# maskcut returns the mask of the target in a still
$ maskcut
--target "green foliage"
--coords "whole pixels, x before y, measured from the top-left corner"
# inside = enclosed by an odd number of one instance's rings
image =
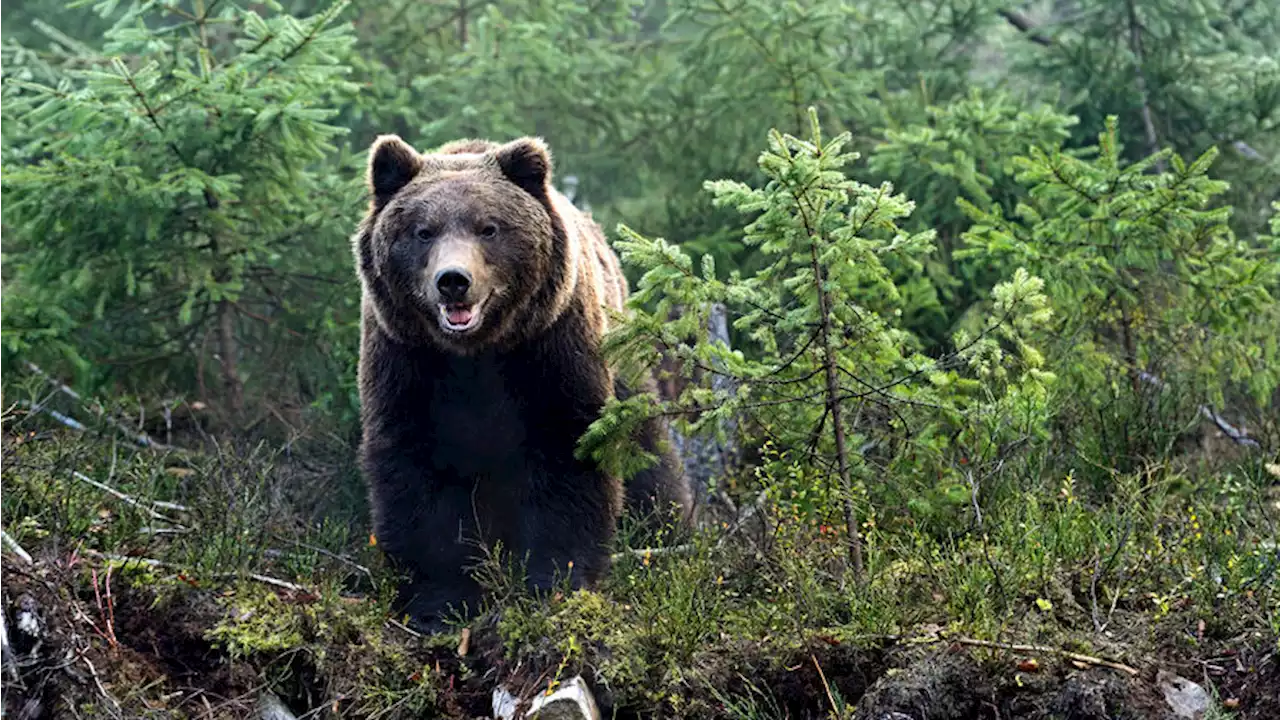
[[[910,268],[931,246],[933,231],[906,232],[898,225],[914,205],[886,184],[874,187],[846,177],[841,169],[856,157],[845,150],[848,133],[824,141],[815,113],[811,113],[811,140],[773,132],[759,165],[770,181],[760,190],[730,180],[707,183],[717,202],[754,216],[743,232],[744,241],[768,261],[755,275],[718,280],[710,257],[704,255],[700,273],[682,249],[620,229],[627,239],[616,243],[624,258],[643,272],[632,298],[632,316],[606,337],[605,350],[628,373],[654,365],[659,347],[677,358],[686,377],[697,370],[733,378],[731,391],[691,384],[680,397],[664,404],[651,397],[612,402],[582,441],[579,449],[622,474],[636,458],[627,434],[646,414],[699,415],[696,421],[679,423],[692,433],[723,417],[747,418],[760,435],[793,455],[780,465],[764,462],[775,477],[787,476],[792,461],[806,466],[807,484],[822,488],[832,501],[817,504],[820,517],[841,508],[854,566],[858,566],[857,516],[866,511],[859,480],[871,472],[865,452],[879,446],[875,461],[937,469],[942,484],[952,483],[956,472],[941,470],[953,461],[1000,460],[1003,446],[1021,434],[1036,435],[1045,422],[1045,385],[1052,377],[1040,371],[1044,358],[1027,342],[1027,336],[1050,318],[1040,281],[1022,272],[995,289],[996,316],[975,334],[959,333],[954,353],[936,360],[914,350],[918,340],[901,326],[901,294],[885,260]],[[724,303],[751,347],[733,350],[705,339],[705,310],[712,302]],[[675,306],[696,308],[675,321],[667,320]]]
[[[101,55],[78,56],[55,67],[31,61],[6,66],[4,105],[6,137],[4,177],[6,238],[5,337],[6,362],[20,355],[60,372],[72,371],[86,390],[117,380],[139,389],[195,392],[222,379],[229,404],[237,411],[244,382],[260,388],[283,379],[297,383],[306,372],[281,354],[316,350],[312,337],[343,303],[334,290],[350,293],[349,255],[343,248],[359,208],[361,190],[327,163],[344,129],[329,123],[335,97],[352,90],[342,58],[352,51],[351,28],[333,23],[342,3],[312,17],[265,16],[233,4],[191,8],[135,3],[107,32]],[[249,356],[244,348],[266,344],[271,349]]]
[[[984,93],[973,87],[968,95],[943,106],[927,107],[925,119],[886,130],[884,141],[874,147],[867,162],[870,173],[888,180],[905,195],[919,203],[908,225],[914,229],[933,228],[937,235],[937,251],[924,260],[924,271],[901,281],[906,298],[903,321],[933,346],[943,342],[966,312],[981,308],[979,302],[996,282],[1010,275],[1016,267],[990,262],[966,262],[954,253],[963,246],[961,237],[970,222],[956,201],[963,198],[981,207],[996,205],[1008,214],[1025,195],[1025,187],[1015,180],[1014,156],[1024,154],[1030,146],[1049,150],[1067,139],[1076,119],[1042,105],[1027,110],[1008,95]]]
[[[1280,258],[1273,247],[1238,239],[1227,224],[1232,209],[1210,204],[1227,186],[1207,176],[1217,152],[1211,148],[1189,165],[1168,150],[1136,163],[1122,162],[1114,118],[1100,137],[1094,161],[1061,151],[1034,148],[1015,160],[1019,181],[1027,185],[1029,196],[1008,218],[998,205],[985,210],[960,200],[976,223],[964,236],[971,247],[957,255],[1021,265],[1044,277],[1057,315],[1044,341],[1052,344],[1055,369],[1065,374],[1080,391],[1071,399],[1084,405],[1083,417],[1124,415],[1104,408],[1120,397],[1139,398],[1171,382],[1190,398],[1220,406],[1234,385],[1265,408],[1280,381],[1274,309],[1276,289],[1280,289]],[[1145,450],[1140,446],[1111,446],[1096,457],[1131,457]],[[1157,164],[1169,162],[1169,172],[1151,172]],[[1156,416],[1143,425],[1168,423]]]
[[[22,404],[5,408],[3,528],[80,602],[71,624],[99,650],[111,607],[94,594],[105,577],[117,578],[117,615],[210,653],[253,680],[345,716],[460,715],[454,680],[466,683],[453,636],[418,639],[388,622],[390,577],[370,543],[353,467],[359,303],[348,240],[365,203],[363,152],[376,134],[396,131],[422,150],[459,137],[545,136],[556,155],[555,182],[616,235],[634,287],[630,311],[604,347],[626,378],[668,361],[686,382],[673,397],[638,396],[609,405],[579,449],[625,477],[653,461],[629,440],[641,418],[663,414],[685,435],[736,428],[747,466],[714,481],[706,523],[680,545],[636,550],[623,532],[612,574],[600,589],[530,597],[504,548],[486,548],[474,570],[490,590],[503,665],[553,684],[578,671],[599,679],[626,712],[674,717],[799,717],[783,688],[824,660],[808,641],[817,634],[848,650],[872,635],[951,632],[1064,646],[1135,660],[1173,656],[1192,665],[1247,637],[1269,644],[1280,631],[1275,551],[1280,335],[1279,18],[1270,3],[1148,0],[1055,2],[676,0],[242,3],[5,3],[2,81],[5,392]],[[97,665],[110,691],[137,686],[123,712],[154,713],[178,693],[116,663]],[[21,381],[28,360],[101,400],[72,404],[65,393]],[[729,346],[706,341],[707,313],[718,302],[734,321]],[[1216,437],[1212,411],[1247,429],[1256,447]],[[133,447],[130,435],[143,430],[200,451]],[[860,687],[885,668],[841,656]],[[264,427],[289,430],[283,449],[259,441]],[[863,544],[861,582],[850,581],[853,541]],[[837,713],[856,703],[831,685]],[[22,579],[5,555],[5,584]]]

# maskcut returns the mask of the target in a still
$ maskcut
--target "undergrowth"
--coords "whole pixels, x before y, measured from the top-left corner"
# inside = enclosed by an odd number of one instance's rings
[[[755,513],[740,523],[729,516],[709,523],[683,544],[630,549],[620,540],[613,572],[597,591],[560,591],[536,598],[523,591],[518,575],[496,552],[477,567],[497,598],[474,630],[470,661],[456,657],[463,630],[422,638],[388,616],[393,580],[362,523],[306,522],[286,502],[287,458],[264,447],[245,452],[225,446],[196,451],[142,449],[114,434],[76,432],[16,410],[5,415],[3,527],[16,543],[63,574],[71,597],[81,604],[86,640],[108,667],[143,673],[140,656],[163,653],[130,632],[187,633],[203,654],[252,677],[241,685],[269,688],[300,707],[328,706],[348,718],[462,712],[482,662],[537,692],[584,673],[614,708],[698,717],[778,717],[770,689],[740,669],[803,663],[815,638],[829,647],[872,648],[908,637],[925,643],[955,637],[1056,647],[1139,667],[1190,655],[1227,641],[1280,650],[1280,595],[1276,587],[1280,467],[1255,453],[1212,468],[1190,461],[1152,463],[1136,473],[1115,475],[1109,493],[1099,494],[1072,474],[1010,478],[999,496],[986,497],[947,532],[936,532],[903,508],[885,508],[865,522],[866,580],[860,584],[843,570],[841,529],[814,521],[768,491],[779,481],[760,473],[733,478],[734,496]],[[119,694],[118,701],[156,706],[197,681],[169,671],[166,681]],[[21,584],[21,562],[5,555],[5,585]],[[852,705],[837,682],[823,705]]]

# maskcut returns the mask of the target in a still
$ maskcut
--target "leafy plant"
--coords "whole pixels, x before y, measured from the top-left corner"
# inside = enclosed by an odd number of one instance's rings
[[[734,181],[708,182],[716,202],[755,216],[744,229],[744,241],[769,261],[756,275],[718,280],[710,257],[703,256],[700,274],[686,252],[659,239],[647,240],[624,226],[618,246],[624,258],[644,272],[631,301],[633,315],[606,339],[606,352],[627,372],[654,365],[661,349],[678,358],[683,375],[698,370],[734,378],[732,390],[692,385],[670,403],[644,395],[611,403],[581,441],[580,450],[625,475],[639,464],[627,435],[638,419],[653,414],[699,417],[684,428],[692,433],[728,416],[746,417],[757,432],[804,464],[830,500],[818,504],[818,516],[838,513],[844,526],[848,563],[858,578],[864,566],[860,517],[868,513],[865,481],[875,469],[866,453],[881,446],[879,462],[915,455],[918,448],[941,456],[955,449],[951,438],[965,436],[969,412],[999,412],[1043,401],[1041,358],[1022,338],[1048,317],[1038,280],[1023,273],[995,289],[997,316],[976,334],[958,336],[956,351],[939,361],[911,350],[916,339],[900,327],[900,292],[885,264],[888,257],[908,265],[930,250],[933,232],[903,232],[898,223],[911,212],[912,203],[885,184],[875,188],[846,177],[841,169],[857,156],[845,150],[849,134],[823,139],[816,112],[810,110],[810,140],[773,131],[758,163],[770,181],[758,190]],[[706,308],[718,301],[738,316],[733,325],[752,342],[750,353],[705,340]],[[693,309],[674,322],[666,320],[675,305]],[[997,429],[980,434],[995,455]],[[772,476],[784,477],[787,469],[778,466]],[[961,368],[972,370],[973,378],[960,377]]]
[[[355,40],[349,27],[334,23],[346,5],[340,2],[307,19],[278,13],[265,18],[242,4],[196,2],[189,8],[172,4],[132,3],[107,33],[101,53],[81,54],[52,65],[30,57],[5,67],[4,114],[7,143],[3,178],[6,239],[4,326],[6,361],[20,354],[58,372],[73,371],[85,391],[113,381],[151,390],[166,387],[207,397],[206,378],[216,368],[221,406],[234,416],[244,410],[246,382],[278,398],[275,384],[284,379],[306,382],[293,353],[316,349],[311,337],[343,303],[334,292],[349,293],[349,256],[344,246],[362,195],[351,174],[329,161],[343,129],[330,123],[334,98],[351,90],[344,61]]]

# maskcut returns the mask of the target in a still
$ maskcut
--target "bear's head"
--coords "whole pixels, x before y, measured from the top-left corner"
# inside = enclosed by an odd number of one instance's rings
[[[563,308],[574,283],[572,237],[556,209],[550,185],[551,157],[542,140],[526,137],[503,144],[480,140],[455,141],[432,153],[420,153],[395,135],[378,137],[369,152],[368,179],[371,200],[369,212],[355,239],[358,271],[380,326],[397,341],[412,345],[428,343],[464,355],[511,342],[545,328]]]

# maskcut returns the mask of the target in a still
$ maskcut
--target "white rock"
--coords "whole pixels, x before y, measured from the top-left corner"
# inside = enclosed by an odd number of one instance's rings
[[[279,697],[272,693],[266,692],[259,697],[257,708],[261,720],[296,720],[296,716],[286,707]]]
[[[493,690],[492,697],[492,703],[493,717],[497,720],[514,720],[519,702],[504,686],[499,685]]]
[[[1200,720],[1204,717],[1210,706],[1211,700],[1207,692],[1199,685],[1191,681],[1173,674],[1160,671],[1157,677],[1157,681],[1168,704],[1177,718],[1184,718],[1188,720]]]
[[[527,711],[518,717],[516,715],[519,702],[505,687],[499,686],[493,692],[492,701],[495,720],[521,720],[535,717],[539,720],[600,720],[600,713],[593,696],[581,676],[576,676],[561,685],[552,695],[539,694],[532,700]]]

